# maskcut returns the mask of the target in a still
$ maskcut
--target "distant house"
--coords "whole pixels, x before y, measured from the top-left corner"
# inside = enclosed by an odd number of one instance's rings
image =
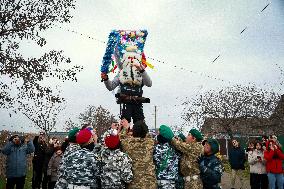
[[[215,138],[219,139],[221,147],[221,154],[227,154],[228,146],[229,148],[228,141],[229,137],[228,133],[224,127],[224,123],[227,122],[233,123],[229,126],[231,127],[232,135],[235,138],[246,139],[259,137],[263,135],[270,135],[274,134],[278,136],[284,135],[284,95],[282,95],[280,100],[273,113],[269,118],[260,118],[256,117],[252,118],[237,118],[231,119],[207,118],[201,128],[202,133],[206,136]]]

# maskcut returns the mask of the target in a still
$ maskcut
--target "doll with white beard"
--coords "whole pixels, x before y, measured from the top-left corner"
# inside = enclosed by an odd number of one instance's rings
[[[121,117],[127,119],[130,123],[132,118],[134,123],[140,120],[144,120],[143,106],[142,103],[149,103],[151,99],[142,97],[143,93],[142,89],[144,85],[150,87],[152,86],[152,82],[150,78],[145,70],[146,66],[145,61],[146,63],[145,56],[143,50],[147,34],[147,30],[130,31],[120,30],[118,31],[112,31],[109,37],[109,40],[101,69],[101,77],[107,89],[110,91],[114,90],[115,88],[119,86],[118,92],[116,95],[118,104],[122,104]],[[115,61],[119,71],[111,82],[108,77],[110,61]],[[114,56],[114,60],[110,59]]]

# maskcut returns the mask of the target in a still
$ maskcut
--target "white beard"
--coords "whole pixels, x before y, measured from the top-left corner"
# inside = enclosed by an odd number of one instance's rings
[[[136,85],[141,86],[142,84],[142,76],[140,72],[136,67],[132,65],[131,60],[127,58],[130,57],[135,58],[133,62],[133,63],[140,62],[137,60],[141,60],[141,55],[131,52],[127,52],[123,55],[122,64],[122,68],[119,73],[119,78],[121,83],[124,84]],[[131,70],[132,68],[133,77],[132,79],[131,75]]]

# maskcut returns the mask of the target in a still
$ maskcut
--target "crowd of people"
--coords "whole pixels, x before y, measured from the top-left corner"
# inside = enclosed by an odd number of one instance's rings
[[[218,141],[211,138],[204,139],[201,133],[195,129],[191,129],[186,137],[182,133],[175,136],[172,130],[167,125],[161,125],[156,136],[149,135],[147,124],[143,121],[137,121],[131,129],[127,119],[123,119],[119,122],[114,122],[106,132],[99,137],[93,127],[87,123],[80,128],[75,128],[69,131],[67,139],[63,142],[54,137],[47,142],[45,134],[41,133],[32,140],[29,136],[21,137],[17,135],[12,136],[1,152],[7,156],[7,165],[6,175],[7,179],[6,188],[11,189],[15,188],[20,189],[24,188],[27,169],[26,165],[27,155],[33,153],[33,168],[32,189],[94,189],[98,188],[111,189],[121,189],[125,188],[138,189],[221,189],[221,179],[223,172],[223,166],[217,154],[220,148]],[[283,189],[282,161],[284,157],[282,153],[280,144],[274,135],[269,140],[264,137],[263,141],[250,144],[246,151],[240,147],[240,143],[236,139],[232,140],[233,147],[229,153],[229,160],[232,170],[232,188],[235,188],[235,180],[238,175],[243,184],[242,174],[245,167],[244,163],[247,159],[250,166],[250,181],[252,189],[273,188]]]
[[[250,142],[247,149],[245,150],[240,146],[240,142],[236,140],[232,140],[232,144],[233,148],[229,152],[229,160],[232,171],[231,184],[232,188],[235,188],[235,182],[237,177],[239,177],[242,189],[244,185],[244,176],[245,164],[246,160],[248,161],[250,174],[250,183],[251,189],[284,189],[283,165],[284,155],[281,149],[282,146],[275,135],[272,135],[268,137],[263,135],[261,139]]]

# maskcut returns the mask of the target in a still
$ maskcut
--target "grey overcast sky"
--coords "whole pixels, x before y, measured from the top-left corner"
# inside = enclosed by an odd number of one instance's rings
[[[106,45],[96,40],[89,39],[86,35],[91,36],[98,40],[107,41],[108,34],[113,29],[147,29],[149,33],[145,45],[145,52],[147,56],[165,62],[161,63],[150,59],[149,62],[155,66],[154,70],[146,68],[153,81],[153,86],[150,88],[144,87],[144,97],[151,97],[151,103],[144,106],[146,121],[150,127],[154,128],[154,104],[158,108],[157,119],[157,124],[182,125],[181,115],[183,110],[181,103],[187,98],[191,98],[202,92],[211,89],[217,89],[234,84],[241,84],[245,85],[251,82],[260,87],[270,88],[284,93],[280,86],[281,76],[276,64],[284,67],[284,0],[278,0],[269,1],[263,0],[169,0],[77,0],[71,23],[60,25],[63,29],[56,27],[41,34],[46,37],[47,43],[42,49],[32,42],[24,42],[21,48],[25,56],[39,56],[50,49],[63,50],[65,55],[71,58],[72,64],[83,65],[84,69],[78,76],[78,82],[61,82],[54,80],[46,80],[47,85],[61,85],[62,95],[67,99],[67,107],[60,116],[55,130],[62,130],[64,122],[69,117],[76,122],[79,113],[83,111],[89,105],[101,105],[107,108],[114,114],[119,114],[119,106],[115,103],[114,92],[109,92],[100,81],[100,68]],[[23,131],[38,131],[29,120],[18,114],[13,114],[9,117],[9,110],[0,110],[1,121],[0,129],[5,129]],[[221,78],[224,82],[206,76]],[[84,35],[73,33],[67,30],[73,30]],[[269,3],[271,4],[262,12],[260,11]],[[219,58],[213,63],[211,62],[220,54]],[[248,28],[240,35],[241,30]]]

